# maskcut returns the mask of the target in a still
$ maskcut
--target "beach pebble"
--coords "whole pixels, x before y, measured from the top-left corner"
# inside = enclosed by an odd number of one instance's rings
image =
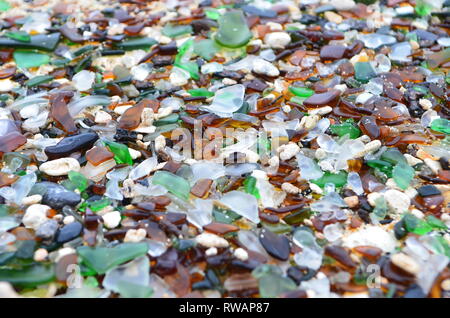
[[[80,166],[79,161],[73,158],[61,158],[59,159],[52,160],[44,163],[39,167],[39,170],[51,176],[58,176],[67,175],[69,171],[74,171],[78,172],[80,170]]]
[[[22,223],[26,226],[24,227],[30,228],[36,230],[44,223],[48,220],[47,216],[47,212],[50,210],[50,206],[38,204],[34,204],[28,207],[22,220]]]
[[[221,237],[217,235],[210,233],[202,233],[195,238],[196,242],[201,245],[209,248],[212,247],[217,247],[221,248],[228,247],[229,244],[228,241]]]
[[[289,34],[285,32],[273,32],[266,34],[264,38],[264,43],[273,48],[284,48],[291,42],[291,38]]]

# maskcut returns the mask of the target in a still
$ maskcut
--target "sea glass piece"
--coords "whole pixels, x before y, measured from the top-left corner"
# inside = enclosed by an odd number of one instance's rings
[[[114,154],[114,160],[119,164],[124,164],[133,165],[133,160],[130,153],[128,148],[126,145],[112,141],[107,140],[103,140],[103,142],[108,149]]]
[[[221,117],[231,117],[233,113],[241,108],[244,102],[245,86],[241,84],[238,84],[230,86],[218,90],[215,95],[213,101],[211,105],[204,109],[215,114]]]
[[[142,256],[126,264],[117,267],[107,272],[102,284],[105,288],[119,294],[123,297],[130,298],[146,298],[150,297],[152,293],[152,289],[150,286],[150,264],[147,256]]]
[[[335,174],[328,171],[326,171],[322,177],[311,181],[311,182],[316,184],[320,186],[322,189],[327,183],[331,183],[334,184],[337,188],[344,186],[347,182],[347,174],[345,171],[341,171]]]
[[[258,211],[258,203],[256,198],[252,195],[239,191],[231,191],[224,194],[219,202],[228,207],[236,213],[248,219],[256,224],[260,222]]]
[[[21,268],[4,268],[0,269],[0,280],[3,281],[8,282],[15,286],[22,287],[34,287],[48,283],[55,279],[55,274],[54,267],[51,265],[35,263],[35,264],[28,265]]]
[[[77,132],[77,128],[73,119],[69,112],[67,105],[65,101],[65,96],[61,94],[61,95],[56,96],[53,100],[51,104],[51,109],[50,114],[57,124],[62,129],[69,134],[73,134]]]
[[[435,131],[447,134],[450,134],[450,122],[448,119],[444,118],[437,118],[432,121],[431,124],[430,128]]]
[[[157,171],[152,178],[152,184],[157,185],[161,185],[167,189],[167,190],[175,195],[180,198],[186,200],[189,198],[189,194],[191,189],[189,184],[187,180],[172,173],[165,171]]]
[[[243,13],[241,10],[234,10],[226,13],[220,17],[218,21],[219,25],[219,29],[215,37],[215,39],[220,45],[231,48],[236,48],[241,47],[247,44],[252,37],[252,34],[248,26]]]
[[[121,264],[134,259],[147,253],[148,249],[147,243],[122,243],[113,247],[97,247],[81,246],[77,248],[78,255],[81,257],[83,263],[99,274],[103,274]]]
[[[335,89],[329,91],[328,92],[315,94],[309,97],[303,101],[303,105],[309,108],[313,108],[325,106],[330,106],[332,107],[337,105],[340,95],[340,91]]]
[[[39,53],[35,51],[16,50],[13,54],[14,59],[18,67],[25,68],[39,67],[40,66],[44,64],[48,64],[50,60],[50,58],[47,54]]]
[[[0,47],[7,47],[23,49],[33,49],[49,51],[53,51],[56,47],[59,41],[60,37],[60,33],[52,33],[50,34],[40,34],[31,36],[29,42],[20,41],[6,37],[0,37]]]
[[[162,34],[168,37],[173,38],[183,35],[192,33],[193,30],[191,25],[176,25],[168,23],[164,26],[162,30]]]
[[[311,96],[315,93],[314,92],[313,90],[309,88],[303,87],[290,86],[289,89],[290,92],[295,95],[299,97],[303,97],[306,98]]]
[[[368,62],[358,62],[354,64],[355,74],[355,79],[361,82],[366,83],[372,78],[376,76],[376,73],[372,65]]]

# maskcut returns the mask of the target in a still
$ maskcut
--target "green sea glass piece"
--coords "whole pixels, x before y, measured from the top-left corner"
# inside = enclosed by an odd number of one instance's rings
[[[0,37],[0,48],[7,47],[18,49],[34,49],[48,51],[53,51],[56,47],[60,39],[60,33],[52,33],[50,34],[42,34],[30,36],[30,42],[25,42],[9,38],[10,37]]]
[[[252,37],[252,34],[248,26],[244,15],[241,10],[234,10],[226,13],[220,17],[218,21],[219,25],[219,29],[215,37],[215,41],[222,46],[230,48],[238,48],[244,46],[249,42]]]
[[[162,34],[168,37],[173,38],[183,35],[192,33],[193,30],[191,25],[177,25],[171,24],[169,23],[164,26],[162,30]]]
[[[185,42],[184,42],[182,46],[178,49],[178,53],[175,58],[174,66],[178,67],[188,72],[193,79],[198,80],[199,78],[199,67],[197,63],[193,61],[190,61],[194,51],[194,41],[191,39]]]
[[[147,49],[157,43],[157,41],[152,38],[148,37],[143,37],[145,38],[133,38],[125,40],[119,43],[115,44],[115,47],[119,49],[128,50]]]
[[[415,234],[422,235],[426,234],[432,231],[432,227],[426,222],[420,219],[413,215],[408,213],[403,218],[404,225],[407,231]]]
[[[289,86],[288,90],[293,94],[299,97],[304,97],[306,98],[311,96],[314,94],[314,90],[310,89],[311,88],[301,87]]]
[[[211,92],[209,91],[205,88],[200,88],[196,89],[191,89],[187,91],[191,96],[198,97],[206,97],[208,98],[214,96],[214,92]]]
[[[403,163],[399,163],[393,168],[392,172],[392,176],[398,187],[399,187],[404,190],[405,189],[409,186],[414,177],[414,169],[407,164]]]
[[[53,80],[54,78],[53,76],[49,75],[39,75],[41,76],[36,76],[32,78],[25,82],[25,85],[29,87],[32,87],[37,86],[42,84],[47,83]]]
[[[204,59],[209,61],[213,58],[220,49],[216,42],[210,39],[206,39],[194,42],[194,53],[198,55]]]
[[[357,138],[361,135],[361,131],[360,130],[357,126],[353,124],[348,122],[343,122],[345,123],[332,125],[331,124],[330,129],[332,133],[339,136],[340,137],[347,135],[352,139],[356,139]]]
[[[4,12],[10,9],[11,7],[10,3],[6,1],[2,0],[0,0],[0,11]]]
[[[152,184],[156,185],[160,185],[166,188],[170,192],[176,196],[182,199],[186,200],[189,198],[190,188],[189,182],[183,178],[176,175],[172,173],[165,171],[157,171],[152,178]]]
[[[258,188],[256,187],[256,183],[257,179],[255,177],[249,176],[243,181],[245,192],[251,194],[257,198],[260,198],[260,194]]]
[[[316,184],[322,188],[328,183],[330,183],[334,184],[337,188],[344,186],[347,182],[347,174],[345,171],[341,171],[335,174],[328,171],[326,171],[321,178],[313,180],[310,181],[315,184]]]
[[[130,154],[129,150],[127,146],[119,143],[107,140],[103,140],[105,145],[110,151],[114,153],[114,160],[119,164],[124,164],[133,165],[133,160]]]
[[[13,55],[14,59],[18,67],[23,68],[27,68],[38,67],[44,64],[45,64],[49,63],[50,59],[50,57],[46,54],[39,53],[35,51],[30,51],[18,50],[13,53]]]
[[[88,185],[88,181],[86,177],[82,174],[78,172],[74,171],[69,171],[68,176],[69,180],[73,183],[80,192],[82,192],[87,189]]]
[[[5,33],[5,36],[11,39],[13,39],[22,42],[29,42],[31,41],[31,37],[30,36],[27,32],[21,31],[12,31]]]
[[[19,268],[4,268],[0,269],[0,281],[5,281],[10,283],[15,286],[22,287],[34,287],[51,282],[55,279],[55,273],[53,265],[39,264],[32,264]]]
[[[146,254],[148,250],[148,243],[122,243],[113,247],[97,247],[81,246],[77,248],[78,255],[80,256],[84,264],[94,270],[99,274],[103,274],[119,265]]]
[[[370,79],[376,76],[376,72],[372,66],[369,62],[358,62],[354,64],[355,75],[355,79],[363,83],[367,83]]]
[[[447,134],[450,134],[450,120],[443,118],[439,118],[434,120],[431,122],[431,129],[435,131]]]

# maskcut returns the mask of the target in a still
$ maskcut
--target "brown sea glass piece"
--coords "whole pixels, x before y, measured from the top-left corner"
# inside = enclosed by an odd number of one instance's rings
[[[150,100],[142,100],[137,104],[127,109],[122,115],[118,124],[119,128],[130,130],[134,129],[138,127],[141,121],[141,116],[144,109],[146,107],[152,108],[156,112],[159,105],[157,102]]]
[[[300,50],[296,50],[289,58],[289,62],[292,64],[297,66],[300,65],[301,61],[302,61],[306,54],[306,51]]]
[[[223,223],[213,222],[203,227],[205,231],[211,232],[215,234],[224,235],[231,232],[235,232],[239,230],[239,227],[235,226],[236,225],[227,224]]]
[[[13,151],[19,147],[25,144],[27,141],[26,137],[24,136],[20,133],[16,131],[7,134],[3,136],[0,136],[0,157],[3,156],[3,153]]]
[[[62,129],[69,134],[73,134],[77,132],[77,128],[73,119],[69,112],[65,98],[67,97],[61,94],[53,98],[51,105],[51,109],[50,114],[52,118],[56,121],[58,127]]]
[[[374,116],[363,116],[361,119],[359,126],[363,133],[367,135],[372,139],[376,139],[379,138],[380,134],[380,128],[377,124],[376,120]]]
[[[378,120],[386,122],[388,122],[396,120],[400,117],[400,114],[390,107],[386,106],[380,106],[375,108],[375,112],[374,114]]]
[[[77,43],[81,43],[85,41],[84,37],[78,33],[77,29],[69,27],[67,24],[65,24],[59,28],[59,30],[63,36],[70,40],[72,42]]]
[[[211,186],[213,180],[209,179],[199,179],[191,189],[191,193],[195,196],[200,198],[204,198],[208,193]]]
[[[342,45],[324,45],[320,51],[320,57],[322,61],[332,61],[337,60],[343,58],[344,55],[346,51],[346,47]]]
[[[339,74],[344,77],[346,77],[353,76],[355,72],[354,73],[354,68],[353,64],[349,62],[345,62],[345,63],[340,64],[337,69],[338,74]]]
[[[0,79],[5,79],[10,77],[14,75],[16,71],[16,67],[6,67],[8,68],[1,69],[0,72]]]
[[[313,95],[304,100],[303,105],[310,108],[313,108],[325,106],[336,106],[339,100],[340,95],[340,91],[334,89],[327,92]]]
[[[8,186],[15,182],[18,178],[18,176],[17,175],[9,174],[4,172],[0,172],[0,187]]]
[[[124,129],[130,130],[134,129],[138,127],[141,121],[141,115],[144,108],[144,104],[142,103],[138,103],[138,104],[127,109],[122,115],[118,124],[118,127]]]
[[[383,251],[380,248],[372,246],[356,246],[354,249],[356,252],[369,259],[370,260],[374,260],[378,259],[381,255]]]
[[[86,152],[86,160],[93,165],[96,166],[104,162],[113,158],[114,154],[111,152],[105,147],[101,147],[95,146],[95,147]]]

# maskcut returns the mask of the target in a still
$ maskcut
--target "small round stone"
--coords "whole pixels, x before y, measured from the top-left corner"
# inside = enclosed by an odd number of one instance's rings
[[[27,228],[31,228],[35,230],[36,230],[44,223],[48,220],[47,216],[47,212],[50,210],[50,206],[38,204],[34,204],[28,207],[22,220],[22,222]]]
[[[127,231],[124,240],[124,242],[139,242],[143,240],[146,236],[147,234],[146,230],[141,228],[141,229],[134,230],[136,229],[131,229]]]
[[[40,248],[35,251],[33,259],[38,262],[44,261],[47,257],[48,256],[48,252],[47,250],[43,248]]]
[[[284,48],[291,42],[291,38],[289,34],[285,32],[273,32],[266,34],[264,38],[264,43],[273,48]]]
[[[229,244],[228,241],[221,237],[217,235],[210,233],[203,233],[199,235],[195,239],[198,244],[199,244],[206,247],[217,247],[221,248],[228,247]]]
[[[121,220],[121,216],[120,212],[116,211],[112,211],[112,212],[105,213],[102,217],[104,222],[104,224],[107,228],[111,229],[115,228],[120,224]]]
[[[57,233],[56,240],[59,243],[64,243],[72,240],[79,236],[81,234],[83,227],[81,223],[77,222],[74,222],[67,225],[60,229],[61,230]]]
[[[78,161],[76,159],[72,158],[62,158],[53,160],[43,163],[39,168],[39,170],[51,176],[58,176],[67,175],[70,171],[74,171],[78,172],[80,169],[80,165]]]

